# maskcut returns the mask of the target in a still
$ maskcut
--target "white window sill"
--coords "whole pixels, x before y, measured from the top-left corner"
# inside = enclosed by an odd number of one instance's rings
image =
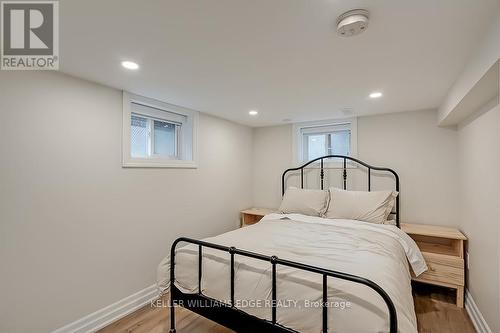
[[[195,161],[181,160],[147,160],[135,159],[130,161],[125,161],[121,164],[123,168],[186,168],[193,169],[199,167]]]

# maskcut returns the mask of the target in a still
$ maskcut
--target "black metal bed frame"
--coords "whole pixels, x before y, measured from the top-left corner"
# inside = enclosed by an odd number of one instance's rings
[[[275,256],[270,256],[248,251],[184,237],[175,240],[171,247],[170,284],[170,322],[171,326],[170,333],[176,333],[175,306],[181,306],[220,324],[235,331],[252,333],[257,332],[298,332],[277,323],[277,276],[276,271],[277,265],[285,266],[322,275],[322,332],[328,332],[328,277],[336,278],[362,284],[372,289],[381,296],[388,308],[390,325],[390,333],[397,333],[397,316],[395,306],[387,293],[378,285],[371,280],[350,274],[309,265],[297,262],[281,259]],[[272,279],[271,320],[262,319],[247,313],[235,307],[235,279],[234,260],[236,255],[252,258],[270,263]],[[203,251],[203,247],[230,253],[230,302],[228,303],[203,295],[201,287]],[[198,246],[198,293],[185,293],[175,286],[175,257],[176,247],[181,242],[193,244]],[[324,177],[324,159],[331,158],[343,158],[343,169],[344,189],[346,189],[347,181],[346,160],[354,161],[368,168],[368,190],[371,191],[371,170],[391,172],[395,177],[396,183],[396,190],[399,191],[399,177],[392,169],[371,166],[352,157],[340,155],[328,155],[313,160],[299,167],[286,170],[282,176],[282,194],[285,190],[285,177],[288,172],[301,170],[301,187],[304,187],[304,168],[319,160],[320,168],[321,189],[323,189]],[[396,204],[396,222],[399,228],[399,195]]]

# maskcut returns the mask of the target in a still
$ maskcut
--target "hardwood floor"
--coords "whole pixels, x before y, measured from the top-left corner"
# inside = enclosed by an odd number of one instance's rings
[[[456,295],[454,290],[445,288],[431,286],[418,283],[414,283],[413,286],[414,301],[418,324],[418,333],[472,333],[476,332],[472,323],[465,309],[466,308],[459,308],[455,305]]]
[[[414,300],[418,323],[418,329],[419,333],[475,333],[474,328],[465,310],[455,307],[455,297],[453,291],[443,288],[414,284]],[[99,331],[99,333],[168,333],[169,329],[169,312],[167,307],[152,307],[148,305]],[[232,331],[204,318],[190,312],[184,309],[176,309],[177,328],[177,332],[216,333],[227,333]],[[166,297],[163,303],[167,304]]]

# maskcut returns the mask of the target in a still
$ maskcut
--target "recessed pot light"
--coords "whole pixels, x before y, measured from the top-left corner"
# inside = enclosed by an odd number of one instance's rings
[[[250,110],[248,113],[249,115],[254,116],[258,115],[258,111],[256,110]]]
[[[140,66],[136,63],[131,61],[122,61],[121,64],[124,68],[131,70],[137,70],[139,67]]]
[[[378,98],[382,97],[383,94],[380,92],[373,92],[368,96],[371,98]]]

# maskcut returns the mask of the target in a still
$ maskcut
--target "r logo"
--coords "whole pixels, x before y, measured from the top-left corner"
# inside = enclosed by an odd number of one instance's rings
[[[4,55],[50,55],[53,51],[53,4],[48,4],[44,3],[38,4],[34,3],[30,4],[21,3],[17,4],[9,3],[4,5],[3,10],[3,31]]]
[[[56,30],[58,27],[57,15],[58,11],[58,1],[2,1],[1,5],[2,51],[2,58],[12,59],[2,61],[2,68],[8,67],[12,67],[16,64],[17,69],[30,69],[26,67],[38,67],[36,69],[46,69],[38,59],[49,59],[46,57],[53,57],[49,63],[57,62],[58,44],[58,33]],[[35,66],[28,65],[36,60]]]

